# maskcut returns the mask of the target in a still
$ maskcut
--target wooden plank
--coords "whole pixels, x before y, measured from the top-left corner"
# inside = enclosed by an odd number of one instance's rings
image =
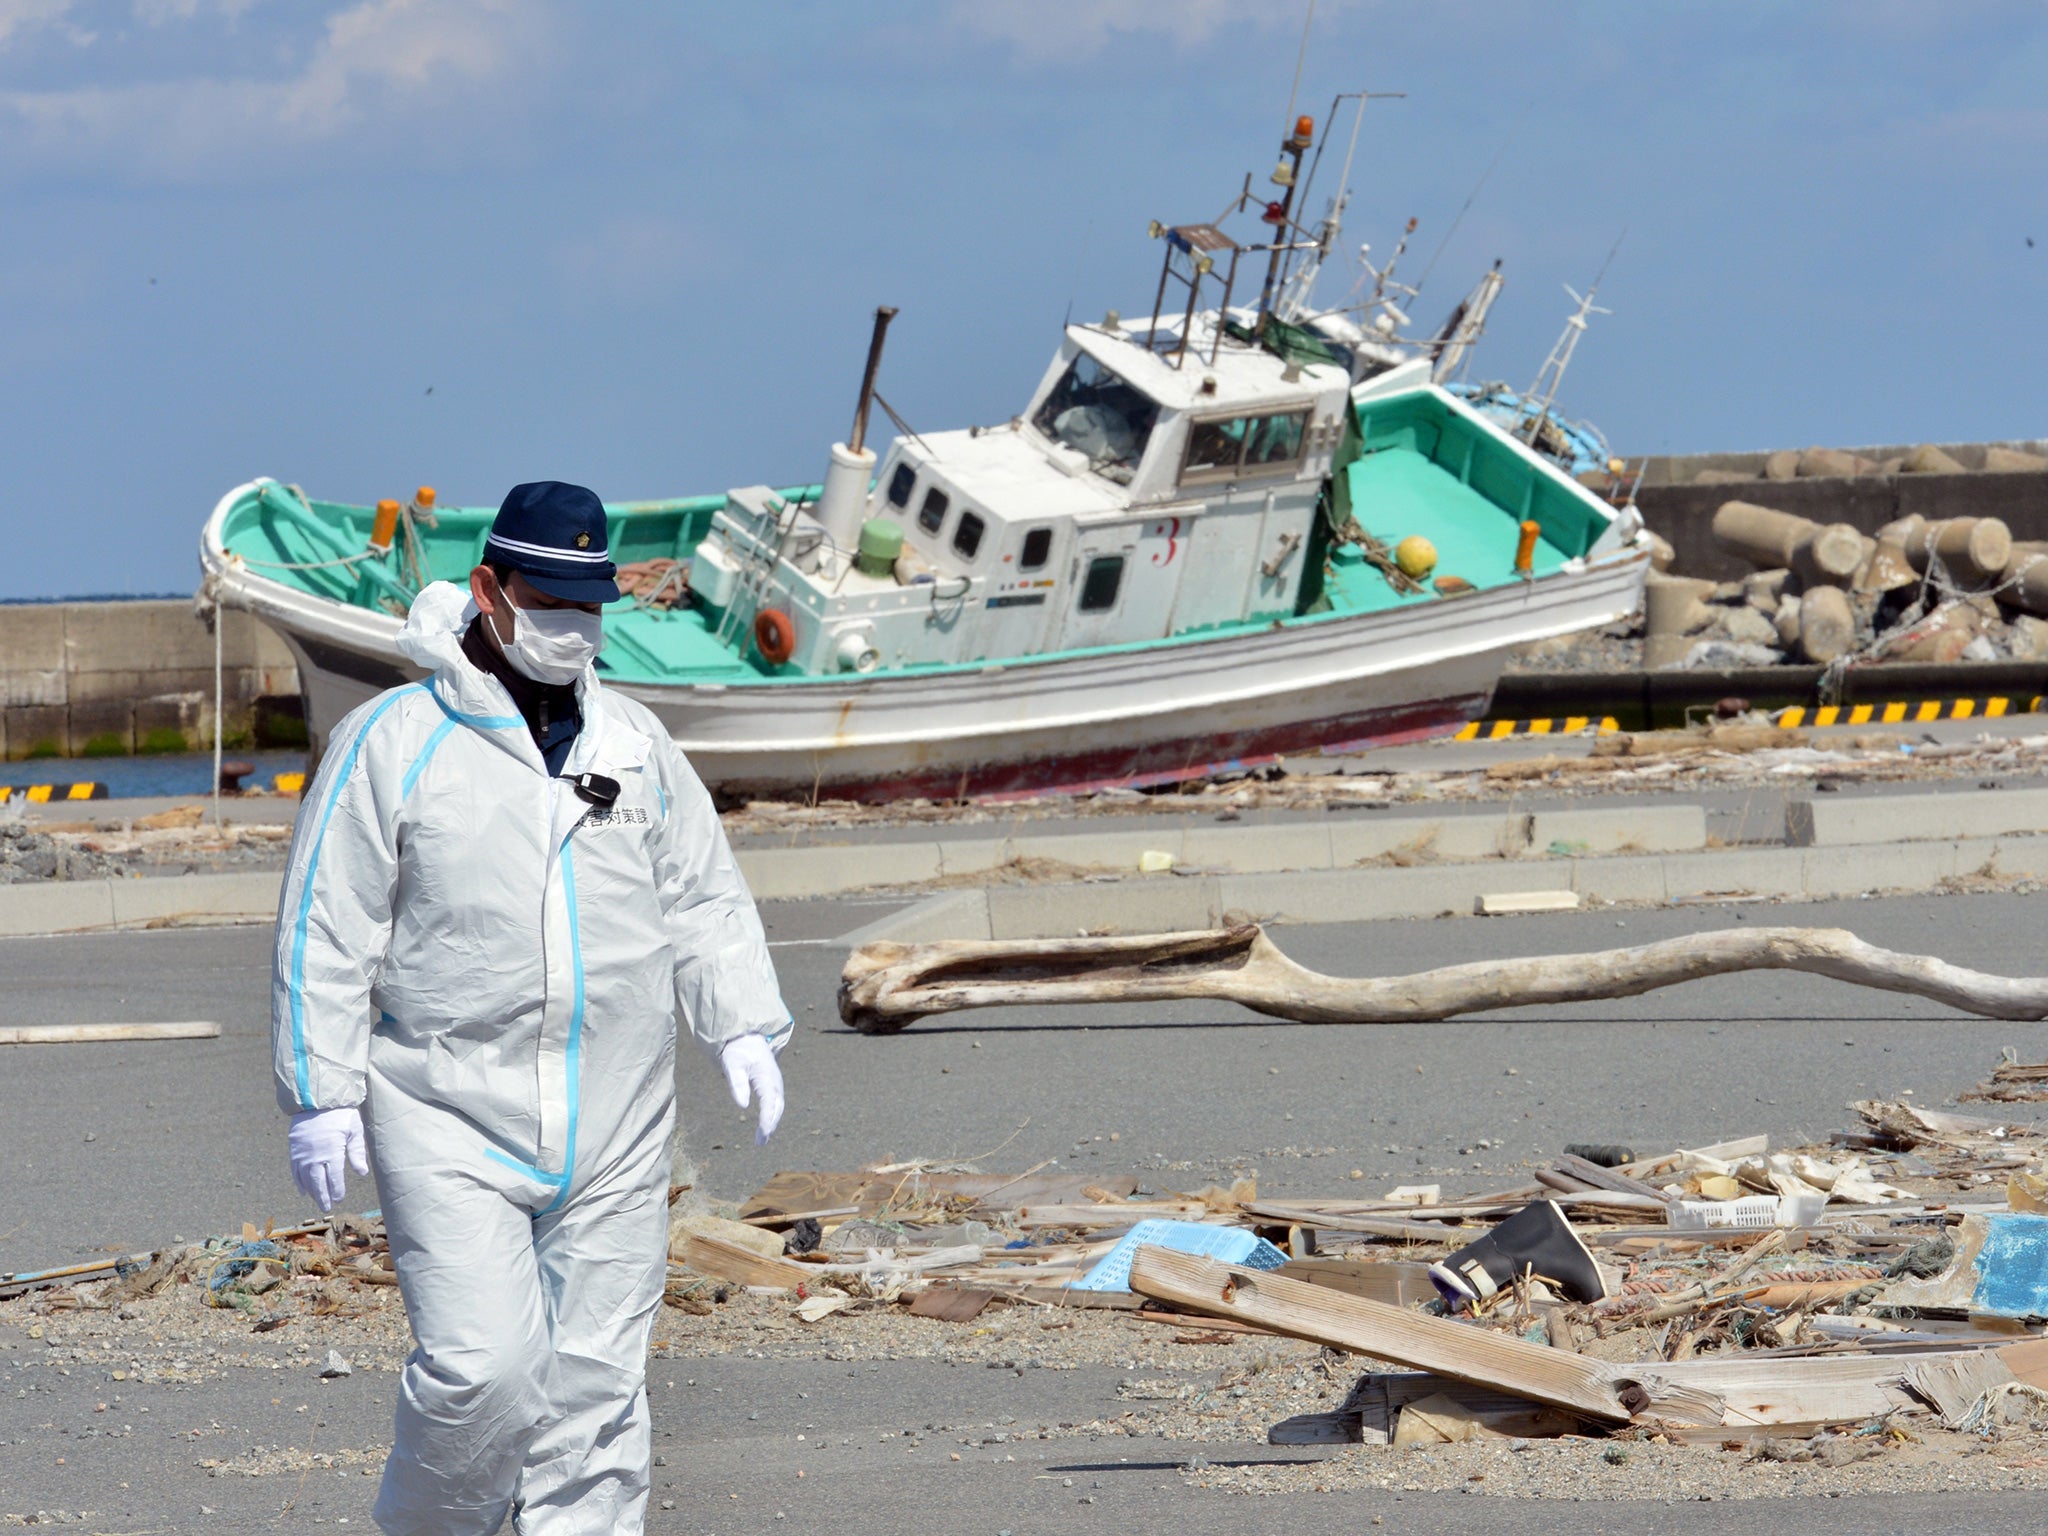
[[[1855,1422],[1914,1407],[1917,1401],[1903,1386],[1905,1362],[1896,1356],[1844,1354],[1752,1360],[1738,1356],[1609,1366],[1610,1379],[1626,1392],[1629,1385],[1639,1386],[1647,1396],[1646,1414],[1659,1415],[1665,1403],[1694,1401],[1701,1393],[1719,1399],[1722,1407],[1720,1422],[1729,1428]]]
[[[943,1174],[912,1169],[893,1173],[780,1171],[743,1203],[740,1218],[852,1206],[861,1216],[872,1215],[888,1207],[922,1203],[946,1196],[969,1200],[990,1209],[1013,1210],[1026,1203],[1090,1203],[1096,1199],[1092,1189],[1120,1197],[1134,1193],[1140,1184],[1135,1175],[991,1174]]]
[[[1979,1350],[1972,1354],[1954,1353],[1901,1364],[1905,1381],[1936,1410],[1947,1428],[1958,1429],[1985,1391],[2016,1379],[1999,1350]]]
[[[1648,1198],[1664,1205],[1670,1204],[1676,1197],[1642,1181],[1571,1154],[1563,1154],[1555,1160],[1555,1168],[1569,1177],[1594,1187],[1622,1194]]]
[[[122,1042],[185,1039],[211,1039],[220,1037],[221,1027],[216,1021],[152,1023],[110,1023],[0,1026],[0,1045],[21,1045]]]
[[[1023,1229],[1058,1227],[1075,1228],[1095,1228],[1131,1225],[1146,1219],[1201,1221],[1214,1217],[1211,1208],[1198,1201],[1131,1201],[1112,1204],[1100,1203],[1070,1204],[1049,1203],[1023,1206],[1016,1212],[1016,1225]]]
[[[685,1233],[682,1263],[698,1273],[739,1285],[790,1289],[819,1279],[816,1267],[765,1256],[717,1238],[695,1233]]]
[[[1436,1300],[1438,1293],[1428,1277],[1428,1265],[1405,1261],[1370,1262],[1329,1258],[1308,1258],[1289,1262],[1276,1273],[1397,1307],[1408,1307]]]
[[[1631,1415],[1600,1367],[1580,1357],[1300,1281],[1147,1245],[1136,1250],[1130,1284],[1135,1293],[1258,1325],[1281,1333],[1508,1392],[1606,1422],[1626,1422]]]
[[[790,1226],[807,1219],[822,1221],[859,1215],[859,1207],[851,1205],[793,1212],[765,1212],[745,1218],[744,1224],[768,1228]]]
[[[1608,1364],[1265,1273],[1147,1247],[1139,1249],[1131,1271],[1134,1291],[1183,1306],[1248,1321],[1278,1332],[1427,1371],[1606,1422],[1625,1422],[1635,1414],[1674,1423],[1720,1424],[1729,1428],[1855,1422],[1916,1406],[1903,1381],[1904,1363],[1897,1357],[1843,1354],[1798,1358],[1747,1359],[1740,1356],[1672,1363]],[[2048,1375],[2048,1339],[2004,1347],[1998,1353],[2014,1357],[2017,1380],[2032,1370]]]

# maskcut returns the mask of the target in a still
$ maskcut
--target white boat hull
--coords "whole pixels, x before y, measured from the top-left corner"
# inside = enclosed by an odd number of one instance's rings
[[[1365,615],[1297,620],[1255,632],[957,671],[737,686],[612,683],[656,712],[707,783],[729,796],[896,798],[913,795],[990,798],[1125,784],[1159,783],[1316,750],[1349,749],[1442,733],[1483,714],[1508,653],[1518,646],[1624,618],[1637,608],[1648,555],[1631,549],[1541,579]],[[201,547],[210,582],[224,603],[252,610],[282,633],[298,662],[314,750],[344,713],[380,690],[417,676],[397,652],[398,619],[305,594],[250,572],[220,553],[217,511]]]

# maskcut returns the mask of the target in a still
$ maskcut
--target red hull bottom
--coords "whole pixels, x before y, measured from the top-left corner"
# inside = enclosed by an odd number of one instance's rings
[[[874,803],[914,798],[998,803],[1047,795],[1078,795],[1114,787],[1143,788],[1274,765],[1284,756],[1318,752],[1345,752],[1401,744],[1449,734],[1484,712],[1489,695],[1481,693],[1239,732],[1113,747],[956,769],[912,770],[882,778],[835,781],[826,767],[813,786],[721,784],[721,799],[812,797]]]

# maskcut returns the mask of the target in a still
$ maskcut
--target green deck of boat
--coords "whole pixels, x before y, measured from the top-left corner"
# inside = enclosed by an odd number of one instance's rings
[[[1439,551],[1434,576],[1458,576],[1482,591],[1520,580],[1513,567],[1521,521],[1532,518],[1540,527],[1532,574],[1541,578],[1588,550],[1608,524],[1596,503],[1431,391],[1417,391],[1355,406],[1349,444],[1357,456],[1334,480],[1333,497],[1339,525],[1347,515],[1391,547],[1412,533],[1425,535]],[[224,542],[259,572],[316,595],[367,608],[401,613],[408,599],[399,549],[371,561],[356,559],[370,536],[373,509],[317,500],[301,507],[291,492],[274,484],[239,504],[225,519]],[[665,610],[636,608],[629,600],[607,609],[604,672],[617,680],[650,683],[742,683],[827,681],[764,665],[747,644],[720,643],[718,616],[693,607]],[[610,506],[612,554],[621,564],[655,558],[687,560],[727,498],[710,496]],[[1329,561],[1320,603],[1289,624],[1311,624],[1413,604],[1445,601],[1430,588],[1403,596],[1351,549],[1338,549]],[[427,578],[462,583],[481,555],[493,508],[441,508],[437,527],[418,530]],[[1263,621],[1206,628],[1204,640],[1265,630]],[[1144,650],[1194,636],[1094,648],[1098,652]],[[887,671],[926,673],[956,668],[935,662]],[[785,489],[781,495],[815,497],[817,487]]]

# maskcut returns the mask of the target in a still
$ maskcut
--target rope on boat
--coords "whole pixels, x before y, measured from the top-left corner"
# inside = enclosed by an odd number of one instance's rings
[[[351,566],[367,559],[376,558],[379,552],[372,550],[366,550],[357,554],[323,562],[283,562],[255,560],[236,553],[230,557],[246,566],[261,569],[296,571],[307,571]]]

